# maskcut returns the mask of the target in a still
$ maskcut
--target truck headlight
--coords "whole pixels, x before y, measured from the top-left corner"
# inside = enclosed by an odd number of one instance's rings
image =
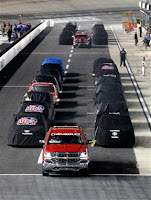
[[[81,152],[80,159],[81,160],[88,160],[88,156],[89,157],[87,152]]]
[[[45,161],[49,161],[53,158],[52,157],[50,152],[44,152],[44,159]]]

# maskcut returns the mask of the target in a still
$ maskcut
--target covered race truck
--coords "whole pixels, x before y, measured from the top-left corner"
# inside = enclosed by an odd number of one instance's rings
[[[53,126],[55,127],[51,127],[47,133],[44,141],[40,142],[44,144],[43,151],[43,159],[42,170],[43,176],[47,176],[50,172],[73,171],[81,171],[87,173],[88,169],[89,159],[89,153],[87,144],[90,143],[86,138],[86,134],[83,131],[81,127],[75,126]]]
[[[53,70],[58,70],[61,76],[64,76],[65,75],[65,71],[63,63],[61,59],[59,58],[47,57],[49,58],[45,58],[42,63],[40,70],[41,72],[45,71],[45,68],[49,69],[51,72],[53,68]]]
[[[48,124],[46,119],[44,115],[42,115],[39,113],[33,113],[27,112],[29,113],[18,113],[15,117],[13,123],[10,128],[8,136],[7,143],[9,146],[28,147],[41,147],[42,145],[43,144],[39,143],[39,140],[43,140],[47,131],[48,131]]]

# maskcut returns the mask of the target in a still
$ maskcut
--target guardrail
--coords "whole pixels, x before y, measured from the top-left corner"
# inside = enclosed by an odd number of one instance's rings
[[[52,20],[46,20],[44,21],[38,26],[34,29],[28,34],[20,40],[11,48],[2,55],[1,54],[0,61],[0,71],[5,68],[6,65],[14,58],[33,40],[47,27],[53,27],[54,25],[54,21]]]

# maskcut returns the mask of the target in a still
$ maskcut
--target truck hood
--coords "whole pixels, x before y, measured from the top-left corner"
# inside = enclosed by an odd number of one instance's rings
[[[64,144],[49,144],[51,145],[47,145],[44,149],[45,151],[50,152],[85,152],[87,147],[85,146],[87,145],[75,144],[69,144],[71,145],[67,144],[66,145]]]

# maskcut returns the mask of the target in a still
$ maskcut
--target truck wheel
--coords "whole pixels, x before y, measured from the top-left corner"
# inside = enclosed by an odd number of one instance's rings
[[[81,171],[82,175],[87,176],[89,175],[89,170],[88,169],[84,169],[82,170]]]
[[[43,176],[47,176],[50,175],[42,170],[42,174]]]

